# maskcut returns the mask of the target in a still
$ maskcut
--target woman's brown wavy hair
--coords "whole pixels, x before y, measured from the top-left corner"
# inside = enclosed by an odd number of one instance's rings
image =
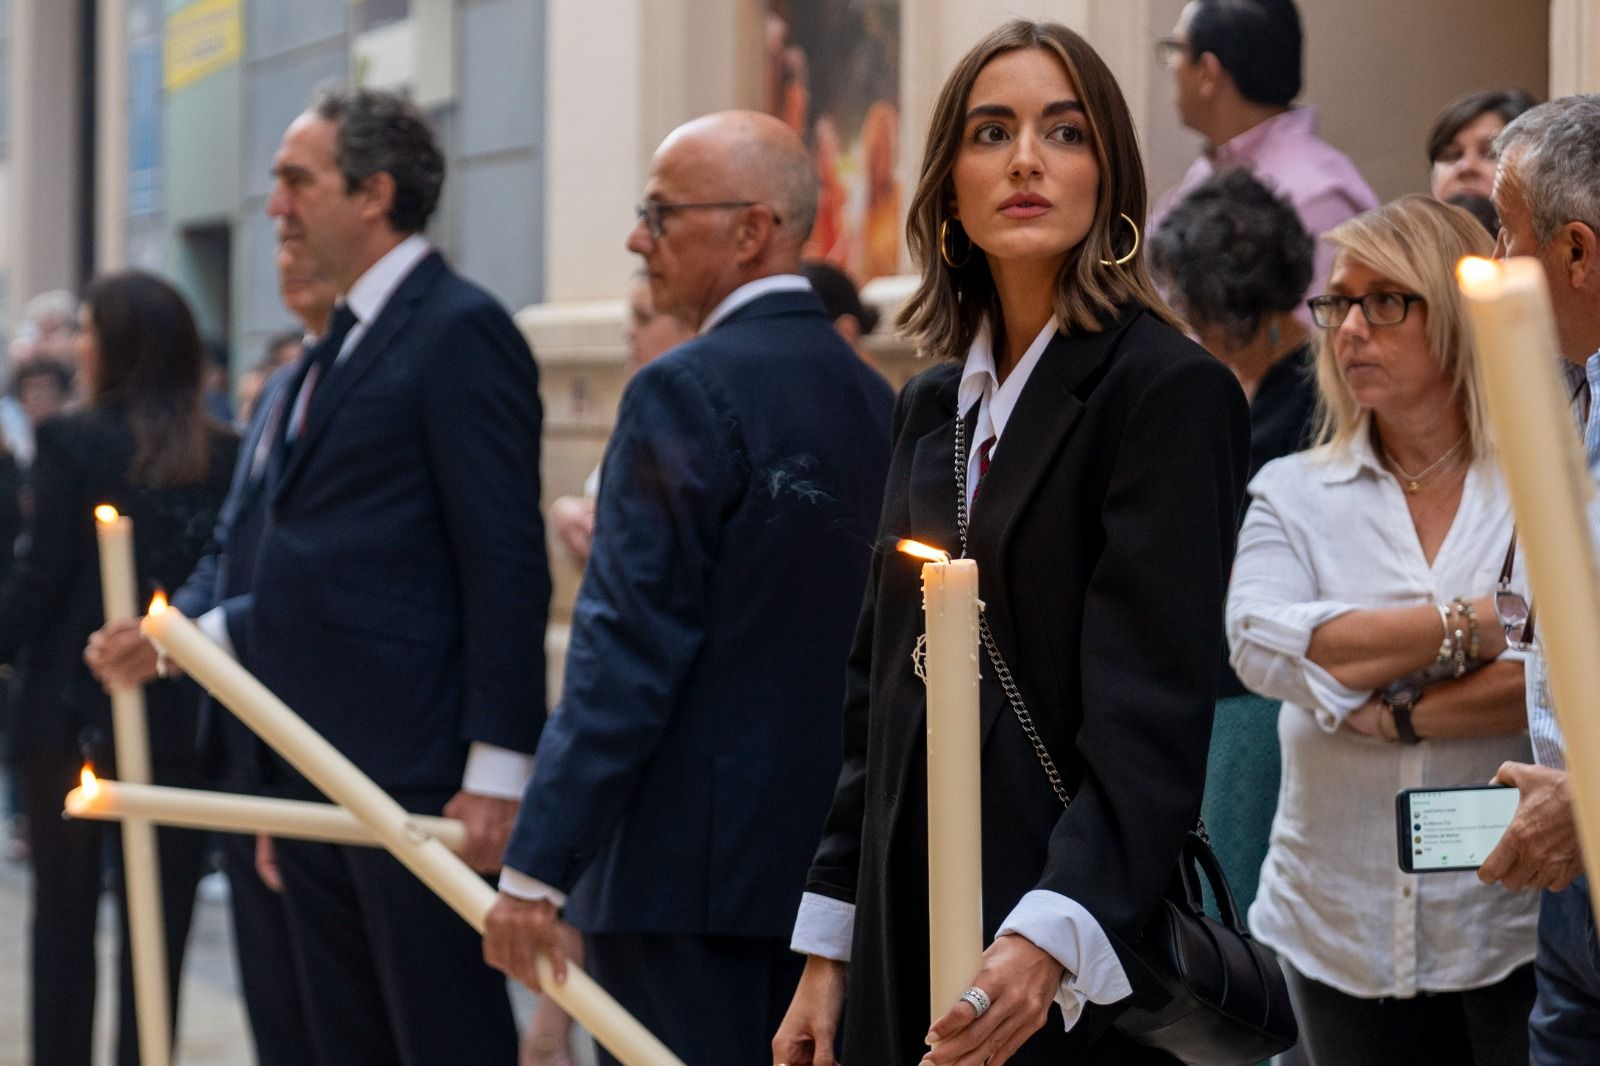
[[[971,88],[982,69],[999,55],[1026,48],[1041,48],[1060,60],[1079,95],[1100,174],[1094,222],[1086,239],[1070,251],[1057,276],[1054,299],[1056,317],[1062,331],[1098,332],[1105,316],[1129,301],[1139,302],[1176,327],[1180,324],[1156,290],[1148,271],[1144,249],[1124,266],[1104,266],[1099,260],[1114,260],[1128,251],[1131,236],[1119,216],[1125,214],[1143,228],[1147,207],[1147,186],[1136,132],[1121,89],[1102,59],[1080,35],[1058,23],[1017,19],[1004,24],[979,42],[959,62],[942,89],[931,120],[920,178],[908,212],[907,239],[912,258],[922,272],[921,284],[898,315],[896,326],[926,355],[963,359],[983,321],[990,314],[999,323],[998,301],[986,257],[976,247],[960,268],[951,268],[939,254],[939,231],[955,199],[951,175],[963,135]],[[967,244],[958,225],[952,224],[952,246]]]

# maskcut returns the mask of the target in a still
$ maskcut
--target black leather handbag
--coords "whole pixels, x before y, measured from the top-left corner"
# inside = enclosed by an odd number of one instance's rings
[[[1118,954],[1136,991],[1133,1001],[1113,1023],[1126,1036],[1171,1055],[1190,1066],[1251,1066],[1289,1049],[1298,1039],[1297,1024],[1282,972],[1272,952],[1247,934],[1220,864],[1210,846],[1202,824],[1186,836],[1176,875],[1136,944],[1118,944]],[[1221,920],[1204,913],[1201,876],[1209,881]]]
[[[1113,944],[1136,992],[1114,1023],[1125,1036],[1175,1057],[1188,1066],[1253,1066],[1295,1045],[1299,1032],[1284,977],[1274,955],[1247,934],[1220,864],[1211,849],[1202,822],[1186,836],[1175,875],[1137,942]],[[1051,754],[1045,746],[981,611],[978,632],[991,666],[1060,803],[1067,807],[1071,800]],[[964,420],[958,415],[955,421],[955,477],[958,497],[957,522],[963,556],[966,552],[968,531],[967,458]],[[1203,874],[1211,885],[1222,921],[1205,914],[1199,876]]]

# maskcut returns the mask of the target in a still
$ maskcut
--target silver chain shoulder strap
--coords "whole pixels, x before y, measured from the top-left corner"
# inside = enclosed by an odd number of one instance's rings
[[[980,603],[979,624],[980,637],[996,676],[1011,707],[1044,770],[1053,791],[1064,807],[1070,806],[1070,798],[1053,758],[1044,744],[1008,667],[1000,653]],[[969,514],[967,486],[967,470],[968,460],[964,420],[958,408],[955,420],[955,481],[958,495],[957,524],[961,547],[960,557],[967,558]],[[1197,821],[1196,831],[1201,838],[1210,842],[1203,818]]]
[[[1070,805],[1070,798],[1054,761],[1038,732],[1011,673],[999,651],[981,606],[978,620],[980,637],[996,676],[1011,707],[1044,770],[1053,791],[1064,807]],[[955,421],[955,478],[958,497],[957,524],[961,547],[960,558],[968,556],[968,534],[967,451],[964,421],[958,409]]]

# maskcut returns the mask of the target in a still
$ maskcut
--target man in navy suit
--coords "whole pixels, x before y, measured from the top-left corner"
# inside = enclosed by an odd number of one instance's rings
[[[244,999],[259,1066],[305,1066],[312,1054],[304,1018],[300,982],[292,953],[284,949],[289,936],[269,839],[222,833],[219,838],[229,885],[229,904]],[[243,435],[233,477],[210,544],[181,588],[172,595],[173,604],[190,617],[198,617],[229,597],[247,594],[265,508],[267,455],[274,431],[283,414],[284,396],[293,369],[284,367],[265,382]],[[201,706],[201,748],[215,787],[229,792],[261,792],[262,746],[242,723],[209,699]],[[98,680],[109,686],[143,685],[155,680],[163,669],[153,647],[140,633],[137,620],[109,623],[91,637],[84,657]],[[327,328],[336,294],[287,249],[280,249],[277,258],[280,298],[301,321],[306,336],[314,338]]]
[[[838,336],[809,284],[796,273],[818,198],[812,166],[794,133],[772,116],[735,111],[701,118],[672,132],[657,152],[629,248],[643,257],[657,308],[690,324],[699,334],[639,371],[626,388],[603,466],[592,553],[576,605],[561,710],[551,718],[510,844],[483,946],[489,961],[533,986],[535,952],[561,957],[559,907],[583,934],[593,975],[688,1064],[763,1062],[800,972],[787,940],[840,765],[844,665],[870,559],[887,462],[892,391]]]
[[[269,490],[249,593],[230,599],[201,621],[310,724],[412,811],[460,818],[468,828],[467,860],[486,874],[496,871],[544,717],[543,643],[550,587],[539,506],[540,403],[532,354],[507,314],[488,294],[455,274],[422,235],[443,183],[444,162],[426,121],[410,103],[392,94],[356,89],[327,92],[289,126],[275,159],[269,208],[281,247],[304,257],[340,296],[326,334],[306,352],[289,380],[268,458]],[[504,981],[483,963],[473,931],[383,851],[280,840],[276,853],[319,1063],[514,1063],[517,1039]],[[316,796],[300,775],[279,766],[282,794]]]

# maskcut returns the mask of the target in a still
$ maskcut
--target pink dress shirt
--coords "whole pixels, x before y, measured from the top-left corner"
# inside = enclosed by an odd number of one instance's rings
[[[1302,105],[1272,117],[1219,146],[1209,147],[1193,164],[1179,185],[1160,198],[1148,222],[1151,231],[1158,227],[1162,218],[1188,193],[1218,172],[1241,166],[1251,171],[1259,180],[1290,200],[1307,231],[1314,237],[1360,213],[1378,206],[1379,200],[1349,158],[1316,135],[1316,108]],[[1332,266],[1333,250],[1318,238],[1310,293],[1322,292]],[[1302,306],[1297,314],[1309,324],[1308,310]]]

